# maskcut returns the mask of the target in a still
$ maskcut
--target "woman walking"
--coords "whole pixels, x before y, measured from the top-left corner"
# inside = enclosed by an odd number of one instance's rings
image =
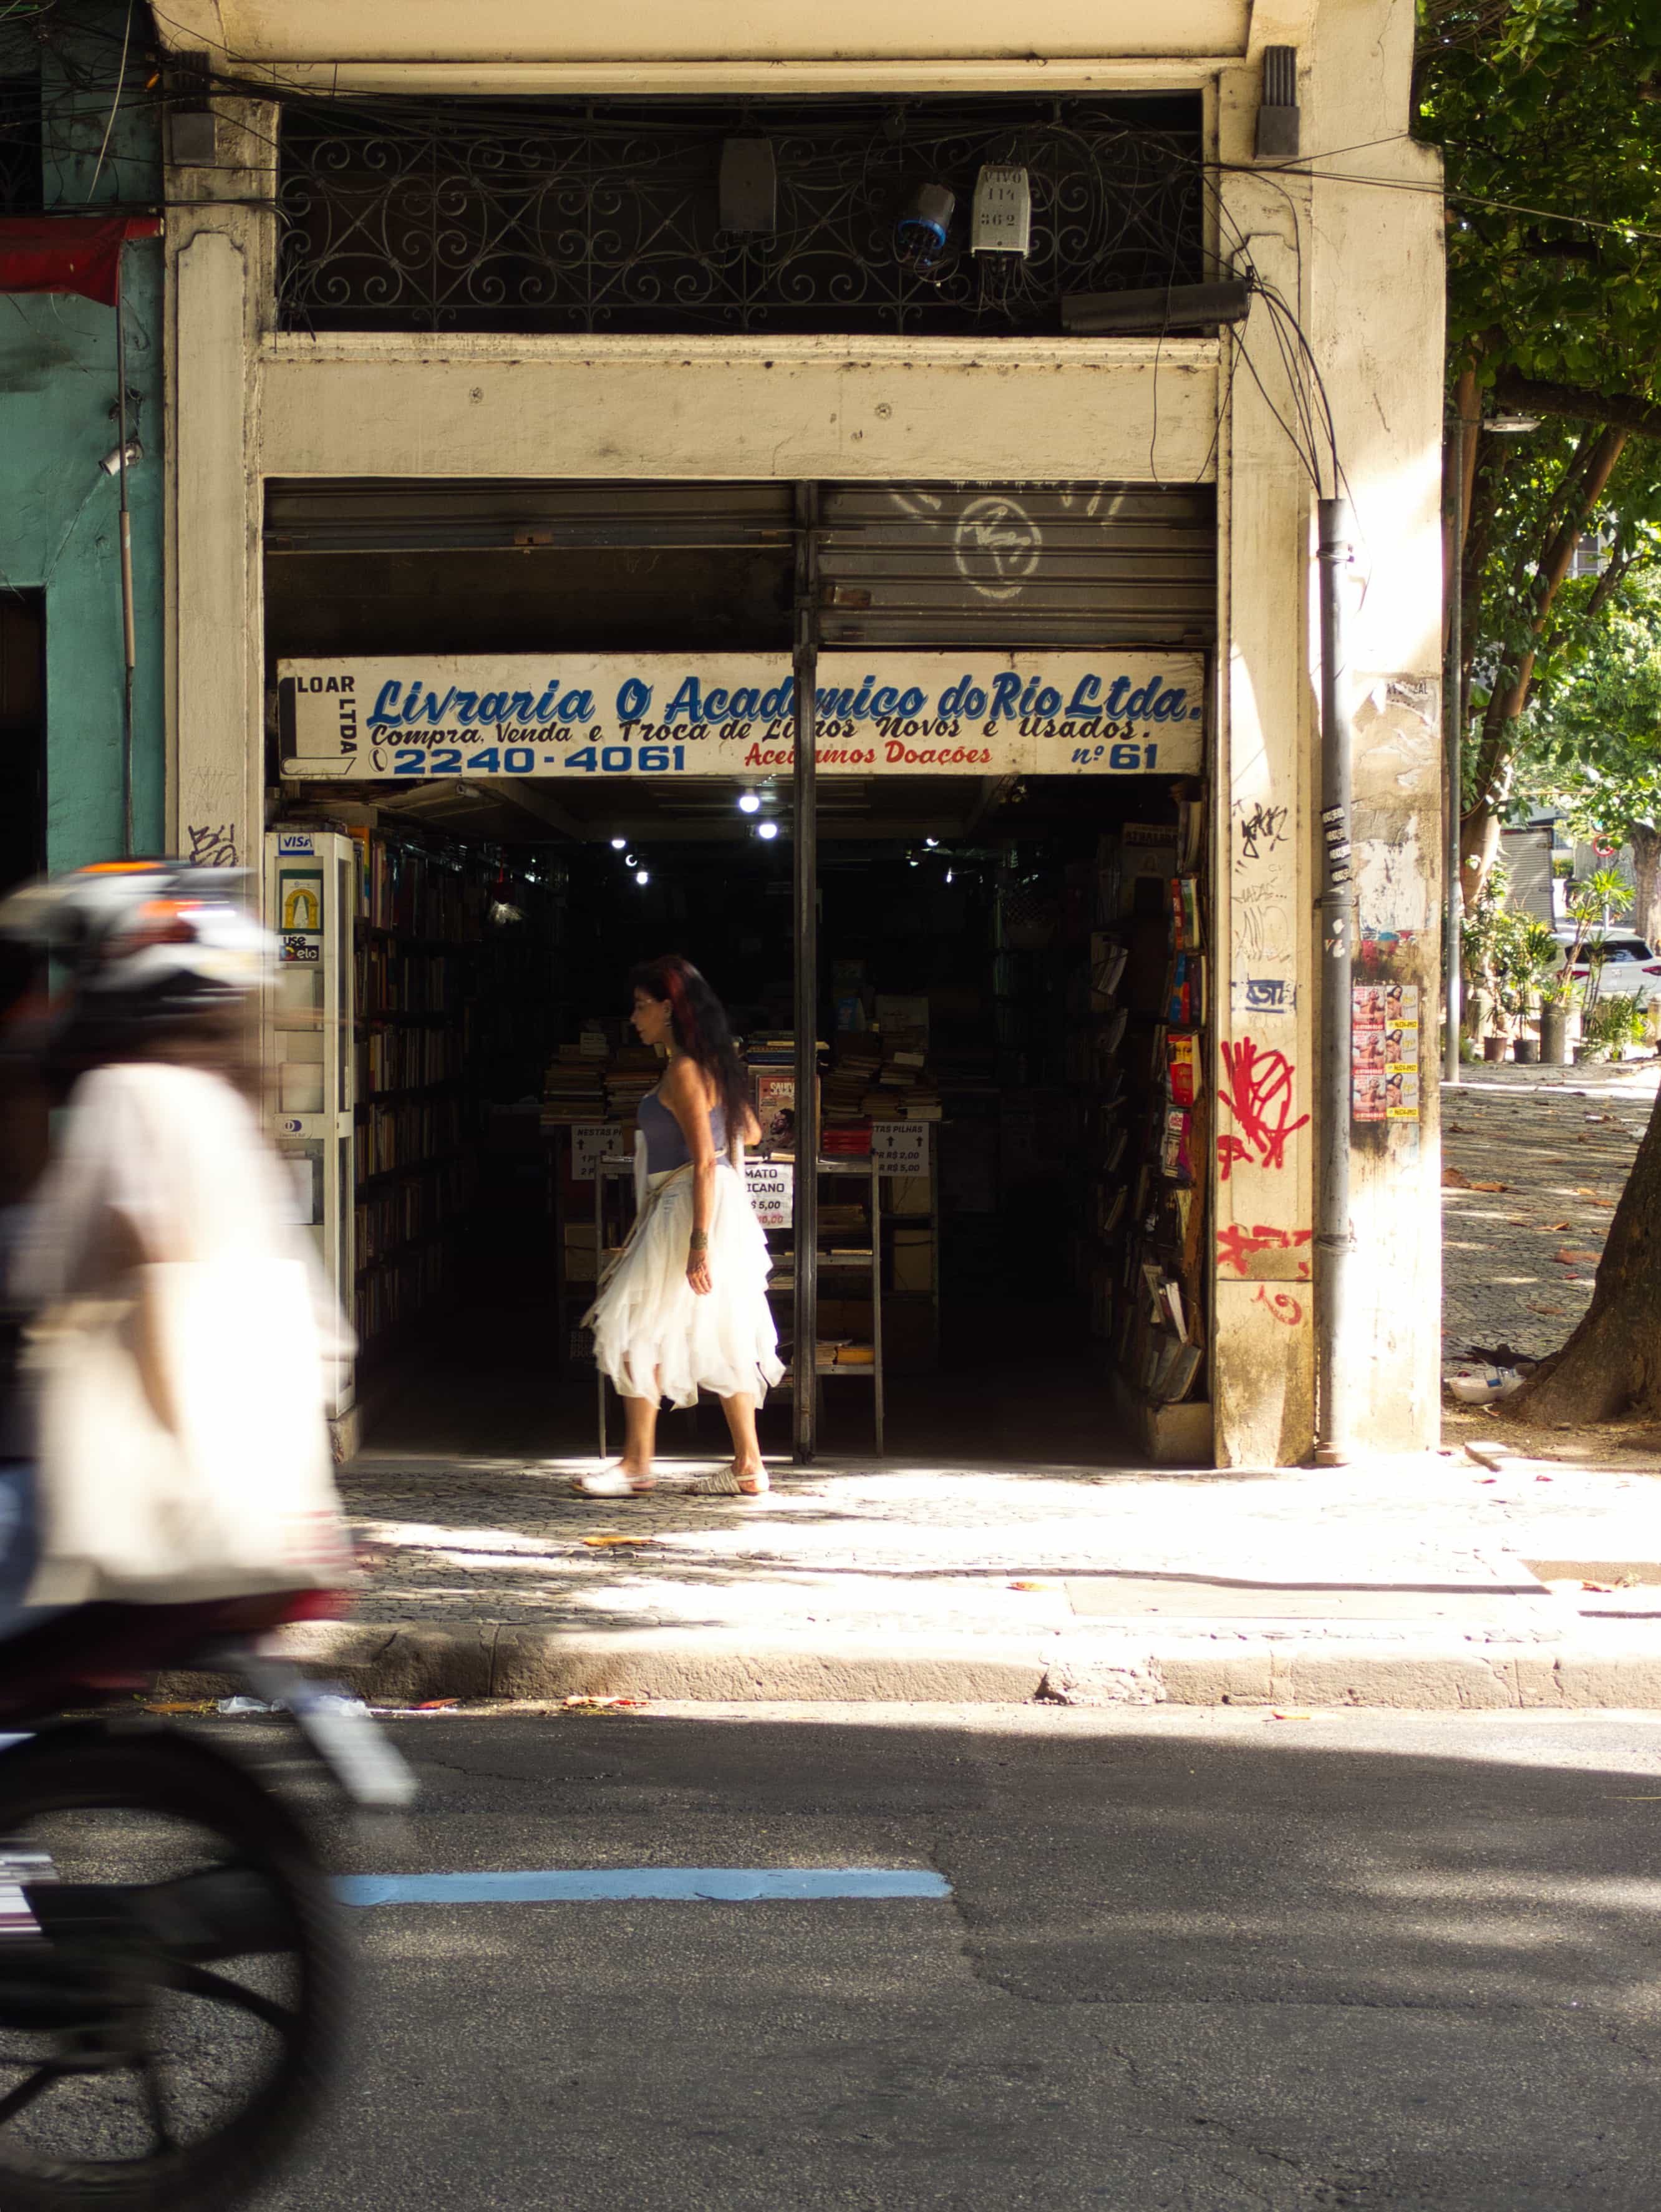
[[[625,1451],[619,1466],[579,1480],[575,1487],[591,1497],[628,1496],[652,1488],[656,1414],[662,1401],[689,1408],[705,1389],[721,1399],[734,1449],[730,1468],[696,1486],[705,1493],[758,1496],[769,1486],[755,1429],[757,1406],[784,1373],[766,1291],[770,1263],[765,1239],[750,1205],[741,1170],[743,1146],[759,1133],[724,1011],[700,971],[676,955],[638,966],[632,973],[633,1024],[643,1043],[668,1054],[665,1075],[638,1109],[636,1146],[637,1216],[633,1230],[584,1321],[594,1329],[597,1363],[626,1401]]]

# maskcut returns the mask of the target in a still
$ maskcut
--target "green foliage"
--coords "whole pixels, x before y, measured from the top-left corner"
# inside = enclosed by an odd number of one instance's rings
[[[1618,1056],[1627,1044],[1642,1044],[1647,1034],[1647,1015],[1641,1000],[1635,994],[1615,993],[1601,998],[1586,1008],[1582,1018],[1582,1040],[1588,1058],[1604,1059]]]
[[[1421,0],[1416,79],[1419,134],[1442,148],[1448,183],[1448,383],[1464,417],[1494,412],[1493,390],[1517,379],[1569,389],[1575,412],[1546,410],[1539,429],[1517,438],[1476,434],[1463,566],[1465,654],[1463,727],[1475,709],[1482,735],[1466,748],[1465,807],[1504,807],[1511,789],[1519,710],[1534,683],[1555,687],[1574,669],[1630,589],[1661,566],[1661,437],[1641,428],[1661,412],[1661,6],[1657,0]],[[1605,577],[1562,580],[1562,553],[1585,529],[1611,541],[1616,555]]]
[[[1656,372],[1655,332],[1661,318],[1661,167],[1658,167],[1658,93],[1661,91],[1661,9],[1652,0],[1427,0],[1422,8],[1416,82],[1421,133],[1443,147],[1449,188],[1449,343],[1455,361],[1480,350],[1486,382],[1504,365],[1533,377],[1603,389],[1652,390]]]
[[[1610,610],[1585,643],[1579,659],[1537,692],[1522,724],[1517,794],[1562,812],[1579,836],[1628,843],[1635,830],[1661,829],[1661,596],[1646,592]]]

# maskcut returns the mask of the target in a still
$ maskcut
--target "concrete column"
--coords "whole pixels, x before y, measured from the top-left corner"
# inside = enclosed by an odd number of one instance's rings
[[[1295,421],[1294,393],[1261,301],[1240,331],[1227,414],[1221,488],[1219,761],[1215,788],[1216,1068],[1214,1097],[1214,1390],[1215,1456],[1220,1465],[1276,1465],[1301,1461],[1313,1441],[1314,927],[1311,822],[1317,738],[1311,619],[1312,483],[1283,423]],[[1220,255],[1243,272],[1249,263],[1301,315],[1306,312],[1298,247],[1307,214],[1306,185],[1231,173],[1223,177]],[[1258,91],[1257,70],[1226,72],[1220,85],[1217,129],[1224,162],[1249,162]]]
[[[198,861],[258,866],[264,822],[264,747],[263,705],[259,482],[256,468],[258,337],[274,318],[275,218],[268,208],[275,186],[276,110],[266,103],[220,102],[220,167],[168,170],[170,281],[168,574],[169,834],[173,848]]]

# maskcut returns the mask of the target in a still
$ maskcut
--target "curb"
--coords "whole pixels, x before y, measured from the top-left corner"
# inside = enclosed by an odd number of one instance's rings
[[[749,1643],[718,1632],[665,1630],[585,1633],[477,1621],[444,1628],[324,1621],[282,1631],[283,1656],[342,1681],[374,1704],[406,1705],[439,1698],[557,1701],[570,1697],[635,1696],[661,1702],[797,1702],[1320,1706],[1431,1711],[1661,1710],[1661,1628],[1579,1625],[1575,1644],[1481,1644],[1446,1637],[1337,1644],[1239,1635],[1157,1639],[1120,1634],[1013,1641],[984,1638]],[[204,1693],[208,1677],[167,1677],[168,1693]]]

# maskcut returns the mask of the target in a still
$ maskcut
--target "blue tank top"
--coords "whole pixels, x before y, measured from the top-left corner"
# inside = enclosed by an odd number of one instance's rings
[[[654,1091],[641,1098],[637,1109],[637,1127],[646,1139],[646,1172],[655,1174],[669,1171],[688,1164],[691,1155],[678,1121]],[[718,1104],[709,1111],[712,1138],[718,1157],[726,1150],[724,1109]]]

